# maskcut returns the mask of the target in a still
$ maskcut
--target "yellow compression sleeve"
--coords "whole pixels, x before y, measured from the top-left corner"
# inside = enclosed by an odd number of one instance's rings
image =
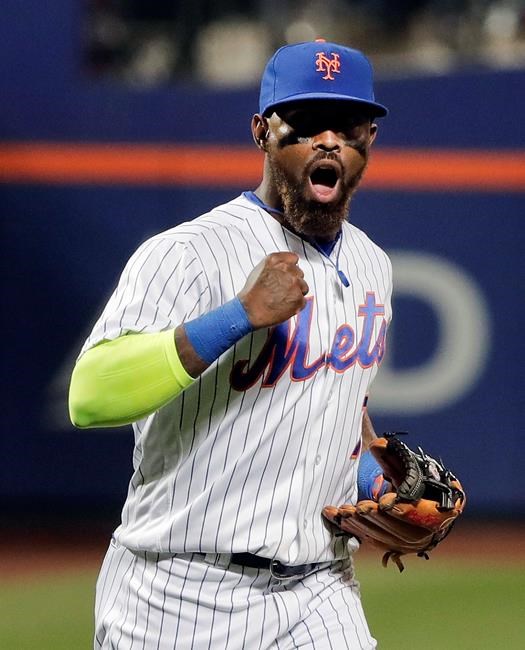
[[[152,413],[167,403],[194,381],[182,365],[177,352],[174,339],[174,329],[158,333],[126,335],[112,341],[106,341],[87,351],[77,362],[72,375],[69,397],[70,418],[74,425],[82,428],[119,426],[133,422]]]

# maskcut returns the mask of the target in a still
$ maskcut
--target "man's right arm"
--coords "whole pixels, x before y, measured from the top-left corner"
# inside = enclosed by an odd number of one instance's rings
[[[119,426],[130,423],[147,416],[162,407],[180,393],[225,351],[249,331],[272,326],[287,320],[304,308],[308,287],[299,268],[297,255],[288,251],[270,254],[250,273],[244,286],[236,298],[215,310],[187,323],[181,324],[173,330],[150,334],[130,334],[102,343],[86,352],[78,361],[73,372],[70,389],[69,406],[71,421],[80,428]]]

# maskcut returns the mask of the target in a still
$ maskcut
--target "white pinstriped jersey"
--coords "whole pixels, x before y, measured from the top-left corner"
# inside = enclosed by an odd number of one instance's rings
[[[391,265],[385,253],[357,228],[347,222],[330,258],[287,230],[261,208],[242,195],[200,217],[151,238],[141,246],[126,265],[118,285],[82,350],[129,333],[159,331],[173,328],[227,302],[241,290],[249,273],[265,256],[275,251],[295,251],[310,289],[305,310],[285,324],[251,333],[226,352],[178,397],[152,415],[135,424],[134,470],[116,539],[129,549],[171,553],[194,552],[215,553],[250,552],[292,565],[330,560],[348,553],[342,542],[335,542],[322,523],[321,507],[355,499],[363,404],[384,353],[385,330],[391,317]],[[335,262],[351,283],[343,287]]]

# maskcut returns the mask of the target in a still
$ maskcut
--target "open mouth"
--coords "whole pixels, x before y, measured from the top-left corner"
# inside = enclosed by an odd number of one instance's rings
[[[336,196],[338,191],[341,172],[340,166],[337,162],[329,160],[323,160],[317,162],[313,165],[309,175],[310,187],[315,200],[322,202],[328,202],[333,200]]]

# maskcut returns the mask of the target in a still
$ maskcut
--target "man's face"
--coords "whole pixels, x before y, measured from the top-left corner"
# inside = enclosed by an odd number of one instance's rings
[[[375,136],[376,128],[368,116],[347,102],[321,101],[309,101],[290,104],[280,108],[267,119],[268,133],[266,147],[271,181],[279,196],[287,223],[299,234],[322,239],[333,239],[347,218],[350,200],[361,178],[367,163],[369,148]]]

